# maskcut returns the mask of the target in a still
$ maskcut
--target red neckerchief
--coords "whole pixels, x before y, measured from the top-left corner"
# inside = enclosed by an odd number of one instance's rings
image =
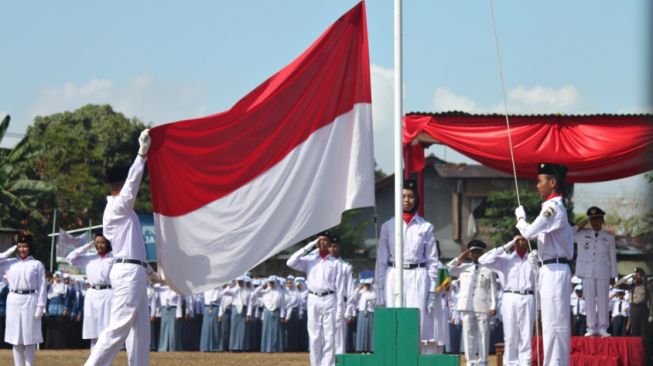
[[[515,251],[520,258],[524,258],[524,257],[526,253],[526,248],[522,248],[518,247]]]
[[[554,192],[547,196],[546,201],[550,200],[557,197],[561,197],[562,195],[562,194]]]
[[[26,260],[29,256],[29,254],[25,256],[24,257],[20,255],[17,256],[22,260]]]
[[[415,215],[414,211],[413,213],[407,212],[403,212],[403,219],[406,224],[407,224],[412,220]]]
[[[324,251],[324,252],[320,250],[319,253],[320,257],[323,259],[325,259],[329,254],[329,252],[328,251]]]
[[[109,253],[105,251],[106,252],[98,252],[98,255],[103,258]]]

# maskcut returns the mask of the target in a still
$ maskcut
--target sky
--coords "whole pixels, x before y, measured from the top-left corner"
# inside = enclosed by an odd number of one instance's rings
[[[335,20],[358,2],[353,0],[312,1],[306,0],[262,1],[119,1],[105,2],[72,1],[62,2],[0,2],[0,93],[0,112],[12,115],[9,136],[2,141],[2,148],[15,144],[36,116],[76,109],[89,103],[112,105],[115,110],[155,125],[225,111],[252,89],[297,57]],[[648,91],[650,12],[647,0],[616,1],[596,0],[529,2],[514,0],[498,0],[494,5],[509,113],[644,113],[652,110]],[[502,112],[502,101],[489,1],[409,0],[403,2],[403,71],[404,112],[461,110],[469,112]],[[381,170],[393,172],[393,1],[374,0],[366,2],[372,78],[375,156]],[[610,208],[648,204],[650,185],[642,175],[610,182],[576,185],[575,210],[583,211],[592,204]],[[470,159],[438,145],[429,151],[448,161],[474,163]]]

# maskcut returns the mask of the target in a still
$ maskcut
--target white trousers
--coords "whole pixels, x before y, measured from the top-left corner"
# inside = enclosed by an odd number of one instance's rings
[[[335,354],[345,354],[346,350],[347,332],[347,323],[345,318],[341,319],[335,319],[335,340],[334,338],[335,345]],[[341,312],[344,314],[344,311]]]
[[[307,325],[309,338],[310,366],[331,366],[335,365],[335,331],[336,295],[318,296],[309,293],[307,303]]]
[[[82,339],[93,339],[98,338],[100,333],[109,325],[111,313],[111,303],[112,289],[97,290],[89,288],[84,299],[84,314],[82,332]]]
[[[150,327],[146,285],[147,287],[147,277],[144,267],[135,264],[121,263],[114,263],[110,275],[112,286],[111,313],[109,326],[101,332],[97,342],[85,364],[87,366],[109,366],[124,342],[126,345],[129,366],[144,366],[149,364],[150,332]]]
[[[412,269],[403,269],[403,285],[402,294],[405,308],[418,308],[420,316],[420,341],[433,341],[434,337],[434,324],[433,317],[427,314],[427,303],[430,281],[427,269],[424,267]],[[397,307],[395,293],[397,293],[395,275],[396,271],[394,267],[388,267],[386,272],[385,295],[385,303],[387,307]]]
[[[609,325],[609,312],[608,308],[609,292],[609,279],[604,279],[582,278],[583,293],[586,304],[586,313],[587,331],[596,334],[602,331],[607,332]]]
[[[468,366],[483,365],[487,365],[489,350],[489,319],[487,313],[464,311],[462,314],[463,327],[464,347],[464,351]],[[476,355],[478,352],[478,358]]]
[[[14,366],[31,366],[34,364],[35,356],[36,344],[31,344],[29,345],[14,345],[12,350],[14,361]]]
[[[501,311],[503,323],[505,349],[503,359],[503,365],[510,366],[531,366],[533,328],[535,320],[535,302],[534,295],[525,295],[510,293],[504,293],[502,299]]]
[[[564,264],[548,264],[539,268],[539,280],[538,278],[542,324],[543,346],[544,356],[544,366],[565,366],[569,365],[570,353],[570,312],[571,273],[568,265]]]

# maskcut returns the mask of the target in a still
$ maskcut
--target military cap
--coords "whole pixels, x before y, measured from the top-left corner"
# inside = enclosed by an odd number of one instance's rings
[[[568,168],[563,165],[552,163],[540,163],[538,166],[538,174],[542,174],[555,176],[560,178],[564,178],[566,176]]]
[[[605,212],[601,209],[595,206],[591,206],[587,211],[587,216],[590,218],[594,218],[601,217],[601,218],[605,216]]]
[[[468,243],[468,249],[473,250],[480,250],[482,251],[486,249],[487,247],[487,245],[483,242],[479,240],[473,240]]]

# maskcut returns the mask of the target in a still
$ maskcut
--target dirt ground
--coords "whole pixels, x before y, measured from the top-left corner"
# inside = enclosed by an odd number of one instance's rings
[[[256,353],[212,353],[190,352],[172,352],[164,353],[150,352],[150,364],[154,366],[197,366],[202,365],[235,366],[249,365],[258,366],[305,366],[309,364],[308,353],[274,353],[270,354]],[[37,352],[35,364],[41,366],[78,366],[83,364],[88,356],[88,350],[43,350]],[[3,349],[0,353],[0,365],[13,365],[12,351]],[[120,352],[114,361],[112,365],[117,366],[127,365],[126,352]],[[489,365],[496,366],[495,356],[490,356]],[[465,364],[461,358],[461,365]]]

